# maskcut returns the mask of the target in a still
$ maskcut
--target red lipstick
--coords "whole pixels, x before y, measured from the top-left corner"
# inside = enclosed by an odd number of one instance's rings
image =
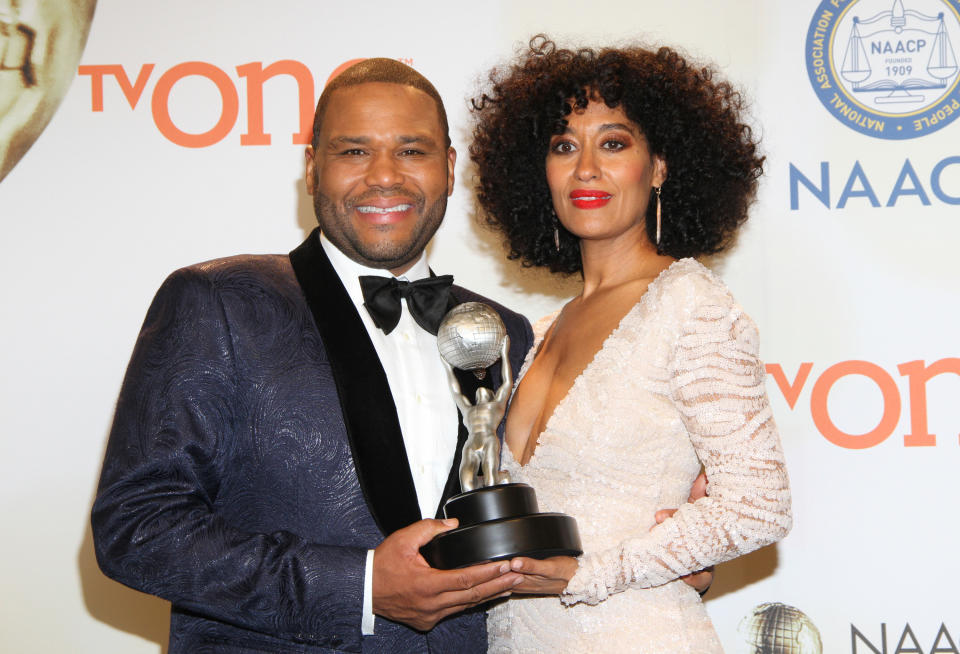
[[[604,191],[587,189],[577,189],[571,192],[569,196],[573,205],[577,208],[582,209],[593,209],[605,206],[610,200],[612,196]]]

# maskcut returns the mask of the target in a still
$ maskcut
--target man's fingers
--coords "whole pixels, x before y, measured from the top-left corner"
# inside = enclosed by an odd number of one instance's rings
[[[420,528],[422,534],[425,539],[422,544],[425,544],[438,534],[455,529],[458,525],[458,520],[455,518],[447,518],[442,520],[430,519],[422,520],[412,525]]]
[[[417,549],[429,542],[438,534],[456,528],[458,523],[456,519],[447,519],[443,520],[429,519],[425,519],[416,522],[402,529],[395,532],[394,536],[402,539],[407,543]]]
[[[475,565],[450,571],[441,571],[437,578],[442,585],[440,592],[447,592],[466,591],[499,578],[510,572],[509,561],[500,561]]]
[[[475,589],[500,578],[510,572],[508,562],[493,562],[452,570],[444,570],[428,569],[428,574],[418,579],[419,591],[425,595],[438,598],[439,604],[443,606],[454,604],[462,604],[468,601],[470,597],[478,597],[477,601],[483,601],[482,592]],[[503,589],[507,589],[510,585],[506,585]]]
[[[439,521],[429,521],[434,524],[417,524],[394,533],[380,547],[385,547],[392,538],[393,543],[382,558],[377,552],[374,557],[373,606],[375,614],[425,630],[430,629],[441,618],[473,605],[481,603],[507,592],[521,575],[509,572],[509,562],[493,562],[455,570],[438,570],[429,567],[419,554],[412,558],[407,547],[429,535],[452,527]]]
[[[491,579],[464,589],[452,590],[442,594],[441,598],[443,603],[448,606],[448,613],[459,611],[504,595],[523,580],[522,575],[512,573],[502,574],[497,567],[497,575]],[[508,571],[509,566],[504,564]]]

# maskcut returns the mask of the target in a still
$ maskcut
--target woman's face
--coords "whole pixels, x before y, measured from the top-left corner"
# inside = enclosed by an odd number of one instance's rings
[[[546,175],[556,213],[563,227],[582,240],[603,240],[626,236],[645,240],[644,221],[652,187],[661,185],[666,177],[666,164],[661,158],[650,153],[645,138],[636,124],[629,120],[621,107],[611,109],[601,101],[590,101],[585,110],[572,112],[567,118],[568,124],[564,133],[552,137],[546,159]]]

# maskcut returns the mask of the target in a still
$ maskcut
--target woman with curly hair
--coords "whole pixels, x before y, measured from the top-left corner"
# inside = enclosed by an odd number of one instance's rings
[[[719,279],[692,257],[723,251],[747,216],[763,164],[749,127],[742,122],[742,97],[709,68],[695,67],[670,48],[560,49],[540,35],[512,66],[491,72],[489,89],[473,102],[476,121],[471,156],[479,170],[479,200],[490,223],[505,233],[511,257],[558,272],[583,274],[583,292],[535,327],[537,340],[521,370],[508,413],[502,466],[515,479],[535,486],[543,509],[576,516],[585,550],[581,558],[514,559],[511,566],[525,575],[514,591],[539,596],[514,598],[491,608],[488,621],[491,652],[722,652],[719,640],[695,590],[679,579],[704,567],[733,558],[783,538],[791,526],[790,495],[781,446],[765,392],[756,327]],[[681,505],[702,465],[709,479],[709,495],[683,506],[659,525],[647,517],[664,508]]]

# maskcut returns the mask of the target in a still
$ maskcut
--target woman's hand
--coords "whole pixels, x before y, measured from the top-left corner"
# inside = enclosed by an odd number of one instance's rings
[[[511,571],[522,573],[522,581],[512,588],[512,593],[521,594],[558,595],[564,590],[578,568],[577,558],[565,556],[558,556],[541,560],[524,557],[516,557],[510,561]],[[680,578],[702,594],[708,589],[713,580],[713,566],[693,573]],[[693,484],[688,501],[692,502],[706,496],[706,477],[702,472]],[[677,509],[665,509],[657,512],[655,517],[657,525],[672,515]]]
[[[680,578],[683,582],[692,587],[702,596],[705,594],[712,584],[714,576],[714,566],[711,565],[703,569],[691,573]],[[656,512],[655,516],[656,524],[660,524],[675,513],[678,509],[664,509]]]
[[[714,565],[679,578],[694,589],[702,596],[711,586],[714,576]],[[695,480],[689,493],[688,502],[694,502],[699,499],[707,496],[707,477],[702,471]],[[656,512],[655,517],[656,524],[660,524],[675,513],[677,509],[663,509]]]
[[[511,589],[512,593],[551,595],[559,595],[566,587],[578,568],[577,559],[569,556],[558,556],[540,560],[524,557],[516,557],[510,561],[511,570],[522,574],[523,578],[520,584]]]

